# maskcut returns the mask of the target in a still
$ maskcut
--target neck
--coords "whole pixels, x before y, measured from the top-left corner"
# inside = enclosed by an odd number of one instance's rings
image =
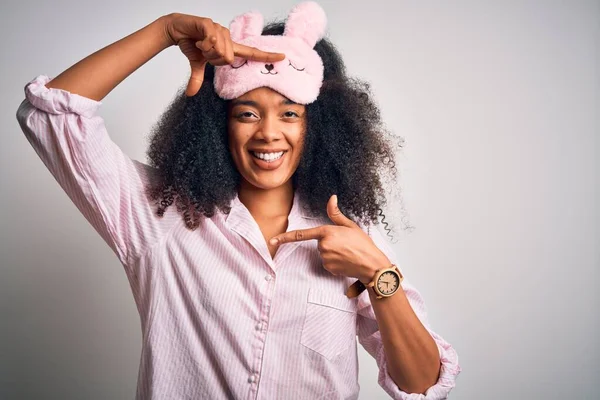
[[[243,203],[255,219],[266,219],[287,217],[291,211],[294,195],[294,190],[290,179],[286,184],[280,186],[272,189],[263,189],[255,187],[242,180],[238,194],[240,202]]]

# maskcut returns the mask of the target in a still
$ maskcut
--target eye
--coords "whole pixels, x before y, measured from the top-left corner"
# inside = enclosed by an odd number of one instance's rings
[[[296,112],[292,111],[286,111],[284,114],[285,117],[289,117],[290,118],[295,117],[299,117],[299,116]]]
[[[240,118],[244,119],[245,118],[250,118],[255,117],[257,116],[253,113],[249,111],[243,111],[245,112],[241,112],[237,114],[236,113],[236,118]]]
[[[289,65],[291,66],[295,69],[299,71],[304,71],[305,68],[299,69],[294,66],[291,62],[291,60],[287,60],[289,61]]]
[[[236,69],[237,69],[247,64],[248,60],[246,59],[242,59],[243,63],[242,61],[241,64],[237,65],[234,59],[234,63],[231,64],[231,68]]]

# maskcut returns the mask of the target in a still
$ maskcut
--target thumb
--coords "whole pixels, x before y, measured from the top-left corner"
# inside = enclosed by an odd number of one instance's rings
[[[205,59],[200,61],[190,61],[191,70],[191,74],[186,90],[186,96],[190,97],[196,95],[200,89],[202,85],[204,78],[205,69],[207,61]]]
[[[350,227],[350,228],[359,227],[356,223],[348,218],[342,213],[338,207],[337,197],[334,193],[330,198],[327,204],[327,212],[329,217],[336,225]]]
[[[186,90],[186,94],[188,97],[193,96],[198,92],[202,84],[204,77],[204,73],[207,60],[202,53],[202,50],[196,46],[196,41],[188,38],[177,41],[177,45],[180,50],[186,57],[189,61],[191,69],[191,75]]]

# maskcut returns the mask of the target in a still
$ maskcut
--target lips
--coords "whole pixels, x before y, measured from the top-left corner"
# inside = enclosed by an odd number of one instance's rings
[[[251,152],[251,155],[255,158],[260,159],[266,161],[275,161],[282,157],[286,153],[284,152],[278,157],[273,160],[267,160],[263,158],[259,157],[253,152]],[[277,152],[275,153],[268,153],[271,154],[278,154],[282,152]]]
[[[264,170],[272,170],[276,169],[280,166],[281,166],[287,154],[287,151],[284,151],[284,152],[281,157],[280,157],[274,161],[268,162],[255,156],[252,152],[250,152],[251,158],[253,162],[253,164]]]
[[[283,149],[267,149],[263,150],[259,149],[251,149],[247,150],[250,152],[265,153],[275,153],[283,151],[283,152],[287,152],[289,150]]]

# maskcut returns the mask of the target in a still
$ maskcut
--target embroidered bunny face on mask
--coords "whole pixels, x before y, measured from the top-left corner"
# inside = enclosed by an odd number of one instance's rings
[[[264,24],[262,15],[257,12],[249,12],[234,18],[229,27],[231,39],[235,42],[248,46],[252,46],[264,51],[284,53],[287,57],[281,61],[269,63],[247,60],[235,56],[233,64],[215,67],[214,87],[218,96],[227,100],[236,98],[251,90],[261,87],[270,87],[298,104],[309,104],[317,99],[323,80],[323,63],[319,55],[313,48],[318,41],[325,36],[326,18],[324,10],[315,2],[309,1],[299,4],[290,12],[286,21],[283,35],[261,35]]]

